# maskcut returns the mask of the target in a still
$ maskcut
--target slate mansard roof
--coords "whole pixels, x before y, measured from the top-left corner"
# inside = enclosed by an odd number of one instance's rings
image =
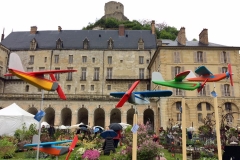
[[[113,49],[138,49],[138,42],[141,37],[144,42],[144,49],[156,49],[157,45],[156,42],[156,38],[154,34],[152,34],[150,30],[125,30],[125,36],[119,36],[119,30],[62,30],[61,32],[57,31],[39,31],[35,34],[30,34],[30,31],[17,32],[13,32],[8,35],[1,43],[6,47],[11,50],[29,50],[30,42],[35,38],[37,42],[37,49],[56,49],[56,41],[60,38],[63,43],[63,49],[83,49],[83,41],[87,38],[89,42],[89,49],[108,49],[108,42],[111,37],[113,41]]]
[[[209,44],[205,45],[207,44],[203,44],[198,41],[186,41],[186,45],[184,46],[189,47],[187,46],[192,47],[197,47],[195,46],[201,47],[205,46],[210,47],[230,47],[228,46],[222,45],[209,42]],[[177,40],[173,41],[173,40],[166,39],[162,39],[162,43],[167,45],[168,46],[174,46],[172,47],[177,46],[181,46],[183,45],[179,44]]]

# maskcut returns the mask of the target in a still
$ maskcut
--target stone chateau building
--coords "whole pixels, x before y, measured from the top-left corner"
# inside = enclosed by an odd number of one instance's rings
[[[162,73],[164,79],[169,80],[173,79],[175,75],[184,70],[194,70],[201,65],[205,65],[208,69],[214,73],[219,73],[226,72],[228,63],[232,64],[234,87],[231,88],[229,80],[223,80],[215,83],[215,89],[218,95],[218,104],[222,109],[220,115],[229,113],[226,119],[226,123],[234,126],[238,125],[240,96],[239,89],[240,72],[239,63],[239,53],[240,47],[231,47],[208,42],[208,29],[203,29],[199,35],[199,41],[188,41],[186,38],[185,27],[181,28],[175,41],[163,39],[157,41],[155,33],[155,22],[152,20],[152,30],[126,30],[124,26],[120,25],[118,30],[65,30],[58,26],[57,30],[52,30],[44,31],[38,30],[37,26],[32,26],[29,31],[19,32],[12,32],[5,39],[3,34],[0,46],[0,107],[4,108],[14,102],[32,114],[36,114],[40,107],[41,103],[41,90],[15,77],[8,78],[3,76],[7,72],[7,68],[10,54],[14,52],[20,56],[26,71],[70,69],[75,69],[79,71],[66,74],[55,74],[56,78],[62,87],[67,97],[66,101],[59,99],[56,92],[44,92],[44,97],[43,110],[47,113],[43,120],[54,125],[73,125],[82,122],[93,126],[97,125],[105,127],[114,122],[123,122],[132,124],[134,111],[134,106],[127,102],[121,109],[114,108],[119,99],[109,96],[110,92],[127,91],[133,82],[140,79],[141,81],[135,90],[137,91],[150,90],[172,90],[174,94],[170,97],[160,98],[152,98],[150,105],[141,105],[137,106],[138,118],[138,123],[146,123],[149,119],[155,131],[161,126],[165,128],[170,125],[173,125],[181,122],[181,114],[179,109],[181,105],[181,98],[186,97],[187,127],[192,125],[196,128],[203,124],[203,119],[212,114],[213,110],[213,99],[210,93],[214,88],[214,83],[208,83],[200,93],[196,91],[185,91],[162,86],[157,86],[151,83],[151,72],[158,71]],[[110,13],[110,8],[108,12],[105,5],[105,12]],[[123,14],[123,4],[121,11]],[[44,76],[48,79],[48,74]]]

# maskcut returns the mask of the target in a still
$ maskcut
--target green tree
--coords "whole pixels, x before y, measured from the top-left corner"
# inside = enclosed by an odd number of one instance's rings
[[[100,27],[104,29],[113,28],[118,28],[120,24],[124,24],[125,28],[132,30],[151,30],[151,22],[153,21],[147,20],[142,20],[124,21],[120,21],[114,18],[109,18],[105,19],[100,19],[95,21],[97,22],[93,23],[89,23],[88,26],[84,27],[83,26],[83,30],[91,30],[95,27]],[[162,23],[156,23],[155,26],[155,31],[157,39],[168,39],[175,40],[177,36],[178,32],[178,30],[174,27],[169,26],[164,22]]]

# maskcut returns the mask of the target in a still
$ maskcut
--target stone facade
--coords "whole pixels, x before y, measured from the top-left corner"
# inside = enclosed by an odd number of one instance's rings
[[[161,115],[160,125],[165,128],[169,125],[169,119],[174,121],[174,123],[181,123],[179,116],[180,112],[178,104],[181,106],[181,100],[184,96],[186,103],[187,127],[189,127],[193,124],[196,129],[204,123],[200,120],[205,118],[214,112],[213,105],[213,99],[210,92],[214,90],[217,92],[218,98],[218,104],[223,110],[219,109],[220,116],[225,115],[226,113],[231,112],[238,112],[233,114],[233,119],[229,121],[229,125],[235,126],[239,125],[240,111],[239,113],[240,105],[239,107],[240,102],[239,83],[240,78],[238,74],[240,70],[239,65],[239,48],[219,47],[211,47],[206,46],[198,47],[190,46],[192,47],[177,47],[179,46],[171,47],[159,46],[155,53],[153,58],[149,66],[150,72],[157,71],[162,73],[164,80],[170,80],[174,78],[176,74],[182,71],[186,70],[190,70],[194,71],[198,67],[202,65],[206,66],[213,74],[222,73],[226,71],[228,63],[231,63],[233,72],[234,73],[233,77],[234,87],[230,87],[230,80],[225,79],[218,82],[208,82],[200,93],[196,91],[185,91],[168,87],[162,86],[157,86],[152,84],[151,88],[154,88],[162,90],[173,90],[173,96],[163,99],[161,98],[157,105],[159,106]],[[205,60],[201,61],[195,57],[197,52],[205,53]],[[227,57],[222,57],[225,52]],[[230,104],[231,107],[227,108]],[[212,118],[214,119],[214,115]],[[220,121],[222,118],[220,117]],[[226,86],[227,88],[223,87]]]

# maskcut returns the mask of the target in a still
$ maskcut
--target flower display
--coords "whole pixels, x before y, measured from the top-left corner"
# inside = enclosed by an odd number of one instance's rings
[[[100,158],[100,152],[98,150],[92,149],[94,150],[86,150],[83,155],[82,158],[88,160],[98,160],[99,156]]]

